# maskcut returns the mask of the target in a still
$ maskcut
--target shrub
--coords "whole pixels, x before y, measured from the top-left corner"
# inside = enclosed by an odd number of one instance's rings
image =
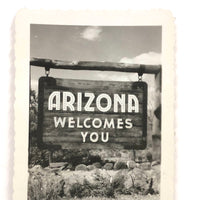
[[[125,188],[124,184],[125,180],[125,176],[120,173],[118,173],[116,177],[114,179],[112,183],[112,186],[117,193],[119,193],[123,194],[124,188]]]
[[[88,165],[87,167],[88,171],[90,171],[95,169],[97,168],[93,165]]]
[[[47,150],[41,150],[36,146],[32,146],[34,147],[30,147],[29,150],[29,158],[28,156],[29,162],[29,167],[31,167],[37,165],[42,165],[40,166],[45,167],[49,165],[49,151]]]
[[[36,138],[37,128],[37,124],[38,118],[37,120],[38,109],[37,111],[38,103],[38,99],[36,95],[36,92],[34,90],[30,90],[30,94],[29,109],[29,145],[36,144]]]
[[[36,173],[34,172],[29,174],[28,187],[28,200],[47,200],[45,199],[52,200],[59,199],[59,197],[63,197],[64,195],[64,188],[65,182],[60,177],[52,175],[52,174],[45,175],[44,173]]]
[[[74,183],[71,187],[69,191],[71,196],[71,197],[76,198],[76,197],[80,198],[92,196],[95,197],[114,197],[114,189],[112,185],[107,178],[102,177],[97,171],[97,173],[95,177],[96,181],[95,183],[91,183],[85,179],[83,180],[83,184],[79,183]]]
[[[44,193],[42,191],[43,186],[42,183],[42,177],[40,176],[33,176],[29,175],[28,184],[28,200],[39,200],[44,199]]]
[[[74,183],[71,187],[69,191],[72,198],[73,196],[73,198],[76,197],[80,198],[90,196],[90,194],[89,190],[85,189],[87,188],[83,186],[85,185],[78,183]]]
[[[113,189],[112,185],[108,185],[110,186],[104,188],[104,192],[105,196],[111,198],[109,197],[114,197],[114,187]],[[104,196],[104,195],[103,194],[103,196]]]
[[[136,166],[136,162],[131,160],[130,162],[129,160],[127,167],[130,169],[134,169]]]
[[[101,172],[97,171],[96,172],[95,176],[96,184],[93,184],[93,188],[92,193],[93,196],[99,196],[110,197],[114,197],[114,188],[112,184],[111,185],[110,180],[108,177],[104,177],[99,173]]]

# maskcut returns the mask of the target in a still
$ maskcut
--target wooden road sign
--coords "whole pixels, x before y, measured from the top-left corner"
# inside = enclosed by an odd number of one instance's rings
[[[147,122],[147,84],[141,81],[137,82],[98,81],[86,80],[78,80],[60,79],[49,77],[41,77],[39,80],[39,103],[38,107],[39,111],[38,118],[38,141],[41,147],[60,147],[64,149],[73,149],[71,148],[85,149],[117,148],[122,146],[127,149],[142,149],[146,148]]]

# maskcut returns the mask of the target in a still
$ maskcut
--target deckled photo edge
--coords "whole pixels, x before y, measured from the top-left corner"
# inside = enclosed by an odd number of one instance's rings
[[[158,25],[162,26],[162,101],[162,123],[161,166],[161,200],[174,199],[174,191],[175,187],[174,172],[175,159],[174,154],[175,147],[174,138],[174,122],[175,80],[175,26],[174,22],[175,20],[170,11],[162,10],[138,11],[133,12],[133,11],[56,11],[34,10],[23,9],[17,14],[16,19],[15,54],[15,60],[16,74],[15,83],[16,87],[15,92],[15,135],[14,169],[13,186],[14,190],[13,195],[13,200],[18,199],[27,200],[28,184],[28,153],[29,119],[29,100],[30,78],[29,64],[30,58],[30,24],[39,24],[82,25],[129,26],[139,26]],[[72,18],[76,15],[76,20]],[[158,14],[161,18],[157,18]],[[59,17],[57,14],[59,12]]]

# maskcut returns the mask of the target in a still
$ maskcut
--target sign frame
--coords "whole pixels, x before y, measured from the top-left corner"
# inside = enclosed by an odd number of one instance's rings
[[[44,148],[50,149],[51,150],[62,149],[62,145],[52,144],[46,144],[43,140],[43,129],[44,115],[43,111],[44,105],[44,90],[47,88],[51,87],[54,89],[60,89],[61,87],[56,84],[56,78],[55,78],[47,76],[45,77],[40,77],[39,81],[38,92],[39,90],[38,99],[38,119],[37,138],[38,146],[43,149]],[[137,86],[142,87],[143,91],[143,98],[142,111],[143,109],[142,116],[142,133],[141,140],[139,144],[132,144],[120,145],[125,149],[142,150],[146,148],[147,144],[147,100],[148,96],[147,91],[148,87],[146,82],[141,81],[138,81],[134,82],[127,82],[133,85],[134,87]],[[73,79],[73,80],[78,82],[82,81],[86,82],[102,82],[97,80],[93,81],[89,80],[84,80],[76,79],[78,80]],[[123,84],[125,82],[115,81],[106,81],[108,82],[117,83],[121,83]],[[102,148],[114,148],[104,143],[104,147]],[[91,149],[91,147],[83,147],[83,145],[80,149],[84,148],[89,149]],[[64,79],[67,80],[72,80],[70,79]],[[71,149],[71,148],[72,147],[68,148]]]

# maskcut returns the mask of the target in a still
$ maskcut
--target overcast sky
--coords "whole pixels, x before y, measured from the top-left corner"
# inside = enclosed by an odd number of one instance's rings
[[[161,64],[161,49],[162,31],[160,26],[81,26],[46,25],[40,25],[32,24],[30,31],[30,57],[53,59],[67,61],[101,61],[120,62],[142,64]],[[64,78],[81,79],[106,80],[137,81],[137,74],[114,72],[84,71],[60,70],[51,70],[50,75],[54,77]],[[31,67],[31,88],[37,91],[38,84],[38,79],[40,76],[44,76],[44,69],[37,67]],[[149,85],[150,94],[153,86],[153,75],[144,75],[144,79]]]

